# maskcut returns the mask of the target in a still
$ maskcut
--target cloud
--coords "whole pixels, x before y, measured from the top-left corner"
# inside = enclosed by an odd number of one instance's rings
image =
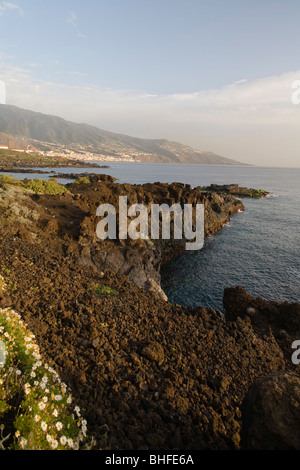
[[[69,75],[73,75],[79,77],[84,77],[88,75],[85,73],[75,71],[71,71],[67,73],[71,74]]]
[[[78,26],[77,25],[77,16],[75,12],[73,11],[71,11],[68,16],[66,20],[66,22],[70,24],[74,27]]]
[[[166,138],[190,145],[200,150],[209,150],[243,162],[264,165],[300,166],[300,135],[299,131],[300,113],[300,104],[297,106],[292,103],[292,95],[295,91],[291,85],[300,78],[300,70],[281,75],[245,82],[240,86],[229,85],[219,89],[203,90],[193,93],[161,94],[152,94],[142,90],[123,90],[105,89],[95,86],[72,86],[34,79],[31,71],[2,65],[0,77],[6,83],[7,93],[7,103],[28,109],[56,115],[75,122],[84,122],[111,131],[144,138]]]
[[[32,62],[28,64],[30,67],[35,68],[40,68],[44,67],[44,64],[33,62]]]
[[[75,11],[71,11],[68,16],[66,20],[67,23],[71,24],[73,28],[77,29],[78,19],[77,15]],[[87,39],[87,36],[81,32],[79,31],[77,31],[77,37],[81,39]]]
[[[232,84],[235,85],[236,85],[247,82],[249,80],[245,79],[241,79],[241,80],[236,81]]]
[[[77,36],[79,37],[77,38],[83,39],[87,39],[88,37],[84,34],[80,32],[78,32]]]
[[[3,1],[3,2],[0,3],[0,16],[2,16],[5,12],[10,11],[12,10],[17,12],[21,15],[25,14],[24,13],[22,9],[15,3]]]

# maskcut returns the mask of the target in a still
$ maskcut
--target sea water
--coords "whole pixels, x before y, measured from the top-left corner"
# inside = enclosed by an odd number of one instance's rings
[[[203,305],[222,310],[222,301],[224,288],[240,285],[245,288],[250,295],[276,301],[300,302],[300,169],[273,168],[245,166],[161,164],[145,164],[121,162],[106,162],[111,167],[105,169],[63,168],[55,171],[65,173],[69,172],[78,173],[89,171],[113,175],[121,183],[142,184],[148,182],[181,182],[193,186],[206,186],[212,183],[221,184],[237,184],[248,187],[267,190],[271,195],[264,199],[242,199],[246,210],[232,216],[229,224],[216,234],[208,238],[200,251],[187,252],[171,260],[161,268],[162,286],[171,302],[191,306]],[[21,175],[20,178],[48,177],[45,175]],[[63,180],[57,180],[65,183],[71,181]]]

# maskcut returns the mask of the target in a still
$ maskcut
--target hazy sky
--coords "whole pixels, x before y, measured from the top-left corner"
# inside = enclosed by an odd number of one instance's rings
[[[6,103],[40,112],[57,115],[76,122],[85,122],[107,130],[144,138],[166,138],[187,144],[201,150],[208,150],[244,162],[270,166],[300,166],[300,37],[299,32],[300,0],[59,0],[22,0],[0,1],[0,79],[6,84]]]

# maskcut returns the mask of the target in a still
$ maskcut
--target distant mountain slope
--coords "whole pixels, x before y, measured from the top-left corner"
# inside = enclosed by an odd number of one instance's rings
[[[202,152],[185,145],[163,139],[142,139],[105,131],[91,125],[74,123],[58,117],[22,109],[14,106],[0,104],[0,133],[8,135],[21,142],[23,137],[23,144],[30,144],[39,149],[50,148],[56,146],[63,146],[75,151],[86,151],[109,156],[121,157],[128,155],[137,161],[148,162],[211,164],[242,164],[236,161],[217,155],[211,152]]]

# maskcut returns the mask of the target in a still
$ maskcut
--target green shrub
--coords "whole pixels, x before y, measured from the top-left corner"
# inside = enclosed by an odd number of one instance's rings
[[[21,188],[25,187],[24,186],[23,182],[18,179],[13,177],[13,176],[6,174],[0,174],[0,187],[5,190],[9,189],[9,188],[17,186]]]
[[[69,191],[67,189],[64,185],[59,184],[55,178],[54,178],[50,180],[46,180],[38,179],[31,180],[26,184],[26,188],[38,194],[62,194]]]
[[[79,185],[80,184],[91,184],[91,182],[89,178],[85,176],[81,177],[78,177],[74,183],[75,184]]]
[[[20,183],[20,180],[18,180],[12,176],[7,174],[1,174],[0,177],[0,183],[16,183],[14,184]]]

